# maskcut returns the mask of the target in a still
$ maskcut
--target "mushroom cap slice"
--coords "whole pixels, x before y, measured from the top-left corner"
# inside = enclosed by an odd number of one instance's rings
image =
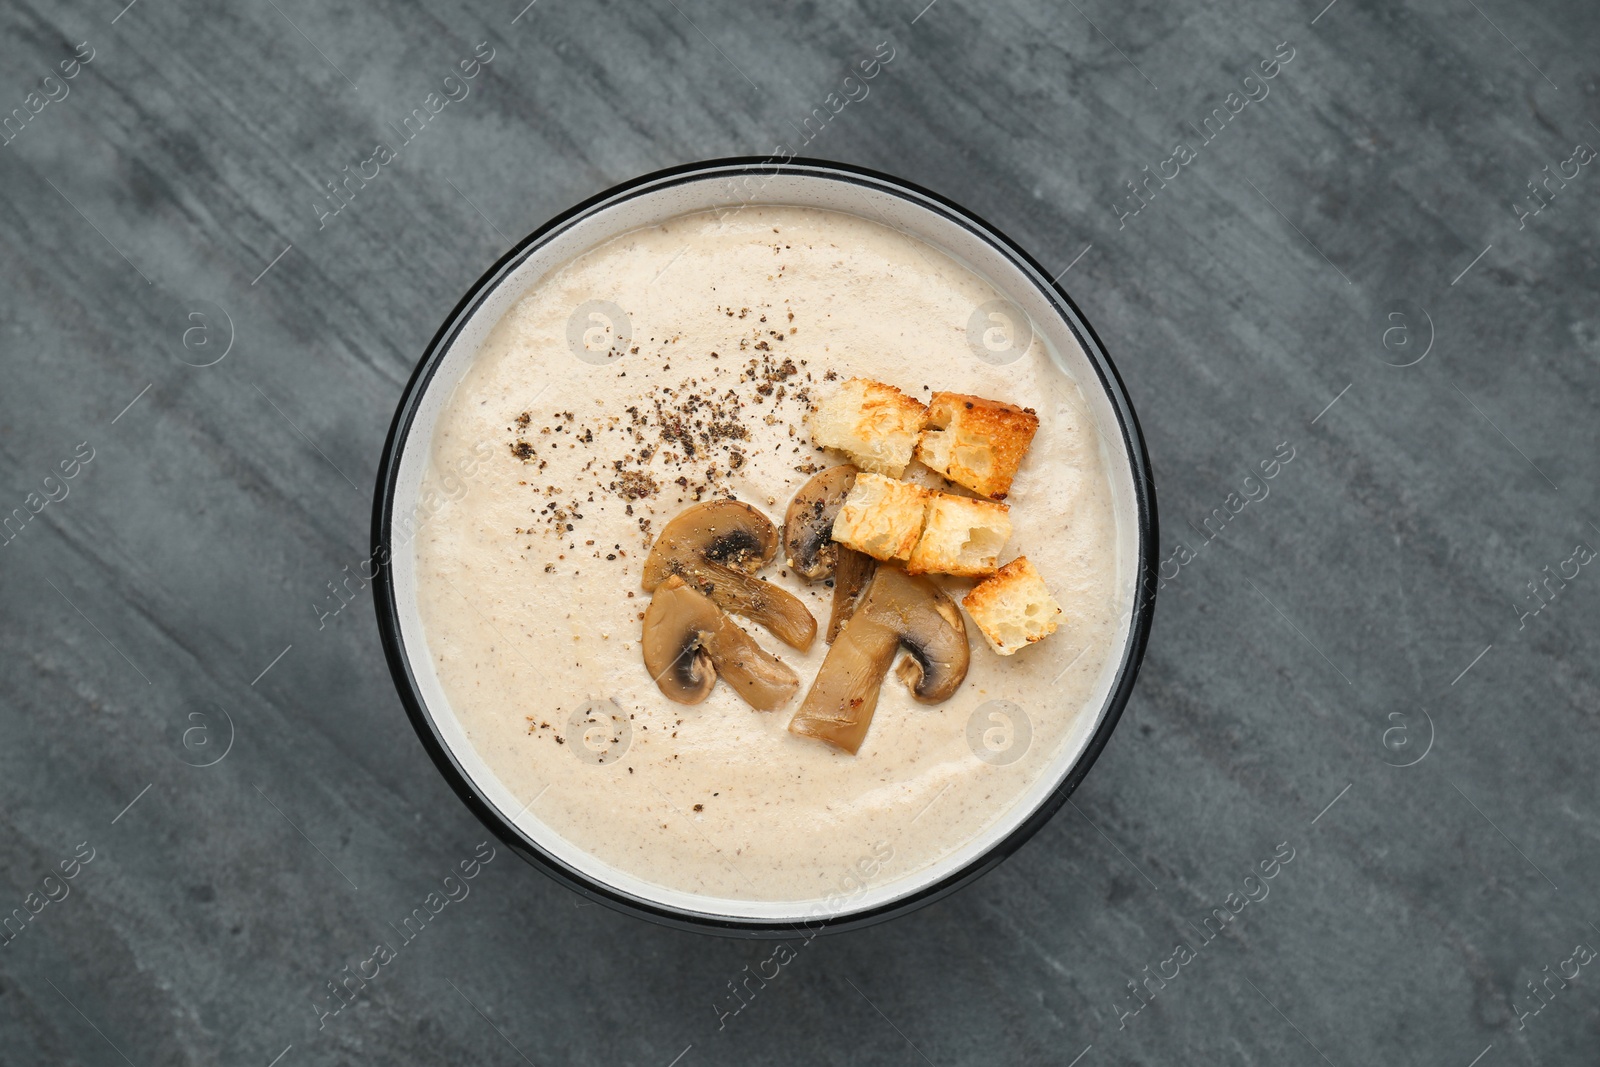
[[[825,640],[830,646],[860,600],[860,595],[871,578],[876,564],[873,558],[832,539],[833,524],[860,471],[852,464],[841,464],[824,470],[815,475],[798,490],[787,509],[783,531],[783,545],[789,566],[808,580],[835,579],[831,613]]]
[[[827,578],[834,573],[840,547],[832,538],[833,523],[859,472],[854,465],[844,464],[826,469],[815,475],[798,490],[787,509],[783,530],[783,545],[788,565],[804,578],[813,581]]]
[[[642,578],[643,589],[653,592],[671,576],[679,575],[725,610],[745,616],[770,629],[780,640],[802,651],[810,647],[817,629],[815,619],[800,600],[784,590],[752,576],[775,557],[779,538],[777,529],[767,517],[750,505],[728,499],[692,505],[666,524],[646,560]]]
[[[721,613],[709,600],[696,594],[693,598],[683,595],[692,592],[677,576],[658,586],[644,614],[641,645],[646,669],[665,696],[678,703],[696,705],[708,697],[716,681],[716,670],[700,638],[701,631],[708,626],[715,626],[715,615]],[[711,609],[709,613],[700,606],[700,600]]]
[[[646,668],[668,699],[691,705],[706,700],[719,674],[756,710],[770,710],[786,704],[799,689],[799,677],[780,660],[765,651],[708,597],[674,574],[657,587],[644,617],[642,645]]]
[[[965,678],[970,656],[964,622],[954,602],[930,578],[908,575],[900,566],[879,565],[861,603],[832,644],[814,682],[788,727],[792,733],[818,738],[852,754],[857,752],[871,723],[882,684],[899,646],[904,643],[910,654],[896,673],[921,703],[937,703],[951,696]]]
[[[936,586],[932,586],[934,597],[931,605],[920,602],[907,630],[900,634],[900,640],[909,652],[896,669],[896,674],[909,688],[914,699],[924,704],[938,704],[949,698],[964,680],[970,662],[970,649],[963,618],[955,602]],[[926,612],[928,606],[943,624],[934,621]]]
[[[674,560],[690,557],[714,563],[748,574],[757,572],[773,560],[778,548],[778,532],[771,520],[751,505],[735,500],[716,500],[691,505],[664,526],[645,566],[645,581],[649,590],[672,573],[671,564]]]

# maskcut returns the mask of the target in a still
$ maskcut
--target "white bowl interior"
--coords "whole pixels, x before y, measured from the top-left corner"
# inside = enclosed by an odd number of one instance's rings
[[[931,208],[870,185],[819,174],[783,172],[759,177],[704,177],[628,195],[574,221],[530,253],[472,312],[440,363],[419,403],[396,468],[393,514],[414,515],[437,419],[491,330],[519,297],[550,271],[615,236],[689,213],[756,203],[804,206],[855,214],[893,227],[945,252],[981,276],[1025,314],[1055,362],[1078,383],[1099,433],[1103,463],[1111,481],[1117,543],[1121,628],[1117,647],[1096,683],[1097,714],[1079,716],[1038,779],[985,832],[927,868],[851,895],[847,907],[832,900],[769,902],[705,897],[668,889],[602,862],[548,828],[500,781],[471,744],[434,671],[418,609],[415,553],[398,546],[392,556],[392,573],[401,639],[422,699],[445,744],[486,802],[543,850],[596,881],[645,901],[697,915],[753,921],[789,922],[868,911],[907,896],[958,871],[994,848],[1046,800],[1080,757],[1105,715],[1131,632],[1139,575],[1138,505],[1131,464],[1112,403],[1071,330],[1034,279],[980,235]]]

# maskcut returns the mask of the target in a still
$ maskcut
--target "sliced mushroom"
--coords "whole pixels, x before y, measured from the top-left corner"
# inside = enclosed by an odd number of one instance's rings
[[[675,574],[658,585],[644,616],[642,646],[646,668],[667,698],[680,703],[697,704],[708,697],[719,674],[756,710],[770,710],[786,704],[799,689],[799,678],[787,665],[764,650],[708,597],[704,596]]]
[[[788,506],[783,529],[783,543],[789,567],[812,582],[833,575],[841,546],[832,540],[832,530],[835,519],[859,472],[855,465],[843,464],[826,469],[815,475],[800,488]]]
[[[834,588],[831,614],[825,640],[827,644],[832,645],[840,631],[860,603],[862,593],[873,576],[878,562],[866,554],[839,544],[838,559],[834,569]]]
[[[964,622],[954,602],[930,578],[908,575],[898,565],[880,565],[860,605],[831,646],[813,684],[788,727],[791,732],[822,740],[855,755],[864,739],[874,713],[881,686],[900,644],[910,653],[895,672],[921,703],[939,703],[954,693],[966,676],[970,654]]]
[[[826,642],[831,644],[859,601],[859,595],[871,578],[875,565],[873,558],[832,540],[833,524],[859,473],[855,465],[844,464],[822,470],[800,488],[787,509],[783,533],[783,542],[789,566],[802,576],[812,581],[834,578],[834,592]]]
[[[726,499],[693,505],[666,524],[651,551],[643,571],[642,588],[652,592],[672,575],[679,575],[725,610],[745,616],[770,629],[782,641],[804,652],[815,638],[816,622],[803,603],[793,595],[752,575],[775,557],[779,533],[768,518],[750,505]]]

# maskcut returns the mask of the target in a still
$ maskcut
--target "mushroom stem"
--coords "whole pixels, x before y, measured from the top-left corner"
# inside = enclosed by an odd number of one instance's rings
[[[830,647],[818,675],[788,727],[791,733],[817,738],[854,755],[864,740],[876,707],[883,680],[895,656],[899,638],[892,628],[878,620],[856,615]]]
[[[706,560],[686,560],[680,573],[724,610],[747,617],[764,626],[785,643],[801,651],[809,650],[817,631],[816,620],[800,600],[780,587],[722,564]]]
[[[878,562],[863,552],[838,544],[838,555],[834,570],[834,586],[831,613],[825,640],[828,645],[833,644],[838,634],[860,603],[861,594],[871,580]]]
[[[749,705],[760,711],[774,710],[789,702],[799,690],[800,680],[797,674],[779,659],[763,649],[727,615],[720,613],[716,629],[700,632],[701,645],[707,652],[722,678],[730,684]]]

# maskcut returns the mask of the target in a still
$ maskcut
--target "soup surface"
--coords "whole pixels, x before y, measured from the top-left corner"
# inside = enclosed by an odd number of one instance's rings
[[[547,276],[522,296],[491,333],[437,422],[422,495],[434,505],[413,537],[421,623],[441,686],[479,756],[548,832],[646,882],[712,898],[777,902],[824,900],[922,871],[992,827],[1063,752],[1082,746],[1101,705],[1097,681],[1118,650],[1125,603],[1106,453],[1080,390],[1035,337],[1021,357],[999,366],[969,339],[975,310],[998,296],[984,280],[940,250],[872,220],[809,208],[776,207],[682,217],[608,241]],[[919,705],[891,673],[864,745],[854,757],[785,729],[827,651],[821,638],[803,655],[743,619],[746,630],[801,675],[801,694],[781,710],[757,713],[720,681],[707,701],[691,707],[667,701],[642,665],[640,572],[657,531],[692,502],[730,496],[758,507],[781,527],[789,498],[815,472],[846,459],[813,446],[804,421],[814,402],[846,377],[875,378],[924,401],[936,390],[974,394],[1034,409],[1041,424],[1007,498],[1014,533],[999,559],[1028,556],[1064,610],[1057,633],[1007,658],[994,653],[968,618],[972,662],[964,684],[941,706]],[[833,591],[789,572],[781,555],[760,576],[800,596],[825,629]],[[945,488],[940,477],[914,463],[904,477]],[[958,601],[973,580],[939,579]]]

